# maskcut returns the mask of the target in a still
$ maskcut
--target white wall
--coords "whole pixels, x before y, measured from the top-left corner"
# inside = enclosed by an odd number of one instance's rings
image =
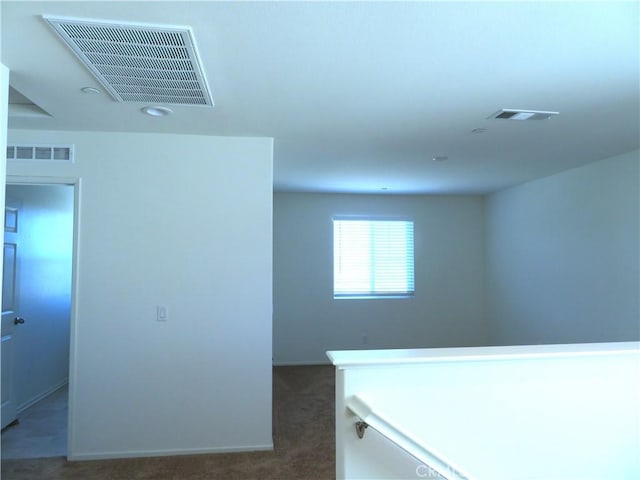
[[[10,174],[80,177],[80,192],[76,308],[72,323],[70,391],[70,457],[76,459],[261,449],[271,448],[272,266],[272,139],[114,133],[13,131],[8,132],[10,142],[75,144],[75,165],[8,166]],[[168,306],[169,321],[156,322],[156,306]]]
[[[18,209],[18,232],[8,234],[17,244],[18,257],[17,280],[18,307],[16,313],[27,321],[15,329],[14,362],[16,368],[13,375],[17,410],[22,410],[68,382],[69,366],[70,308],[72,270],[74,194],[72,185],[6,185],[6,205]]]
[[[282,364],[328,363],[325,351],[345,349],[433,347],[481,345],[485,342],[484,303],[484,218],[482,197],[434,196],[345,195],[290,193],[277,193],[274,197],[274,363]],[[416,293],[413,299],[385,299],[333,300],[332,216],[349,214],[360,215],[405,216],[414,219]],[[368,344],[362,343],[365,334]]]
[[[4,427],[15,419],[15,407],[14,396],[10,390],[6,388],[7,384],[6,374],[11,371],[11,364],[10,359],[13,348],[12,347],[13,342],[0,341],[0,364],[2,373],[2,379],[3,383],[0,387],[0,404],[4,404],[4,408],[0,408],[1,416],[0,426]],[[0,63],[0,152],[6,151],[7,124],[8,116],[8,99],[9,77],[9,69],[4,65]],[[4,212],[5,208],[5,183],[3,180],[0,184],[0,211]],[[6,160],[0,160],[0,178],[4,180],[6,171]],[[2,335],[5,335],[5,325],[1,324]],[[1,290],[3,280],[0,276],[0,288]]]
[[[639,279],[640,251],[640,225],[639,152],[635,151],[509,189],[490,196],[487,201],[487,266],[488,318],[492,344],[519,344],[597,342],[637,340],[640,335],[640,284]]]

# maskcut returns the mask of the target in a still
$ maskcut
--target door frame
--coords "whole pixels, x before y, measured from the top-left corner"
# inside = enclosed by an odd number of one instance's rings
[[[77,312],[78,282],[78,267],[80,211],[81,181],[79,177],[30,176],[6,174],[5,185],[68,185],[74,188],[73,205],[73,223],[71,283],[71,289],[69,355],[69,381],[67,432],[67,459],[71,456],[72,436],[73,432],[75,399],[77,371],[76,366]]]

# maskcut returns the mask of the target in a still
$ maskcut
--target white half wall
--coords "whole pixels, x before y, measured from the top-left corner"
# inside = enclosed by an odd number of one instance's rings
[[[482,196],[464,196],[341,195],[298,193],[275,193],[274,198],[274,363],[279,364],[304,364],[327,363],[326,350],[468,346],[483,345],[486,341],[484,315],[484,206]],[[333,299],[333,236],[332,217],[336,215],[375,215],[408,217],[414,219],[415,251],[415,297],[410,299]]]
[[[491,195],[487,201],[487,262],[488,322],[490,329],[490,344],[528,344],[631,341],[640,339],[640,153],[636,151],[600,161]]]
[[[58,132],[11,130],[8,139],[15,143],[75,144],[75,165],[9,163],[9,175],[80,178],[80,197],[75,311],[73,316],[71,344],[69,458],[79,459],[270,449],[272,445],[272,139],[122,133]],[[157,306],[167,307],[168,321],[157,321]]]

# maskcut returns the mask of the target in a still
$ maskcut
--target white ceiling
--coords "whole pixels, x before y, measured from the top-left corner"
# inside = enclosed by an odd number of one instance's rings
[[[638,2],[346,2],[149,2],[56,2],[2,1],[2,62],[11,69],[11,85],[52,116],[10,116],[9,128],[154,132],[274,137],[275,190],[392,193],[486,193],[640,147],[640,15]],[[99,85],[40,17],[44,14],[109,20],[191,26],[216,107],[172,107],[174,115],[154,119],[138,112],[142,104],[115,103],[108,94],[86,95],[79,88]],[[501,108],[560,111],[560,115],[549,120],[522,122],[486,118]],[[433,156],[449,156],[446,162],[432,162]],[[471,133],[475,128],[486,128],[485,134]]]

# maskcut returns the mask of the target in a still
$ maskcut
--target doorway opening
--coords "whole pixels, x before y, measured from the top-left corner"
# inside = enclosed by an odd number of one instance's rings
[[[76,198],[76,183],[13,183],[9,179],[6,186],[5,208],[2,316],[2,425],[2,458],[29,458],[67,455],[68,393],[73,293],[73,280]]]

